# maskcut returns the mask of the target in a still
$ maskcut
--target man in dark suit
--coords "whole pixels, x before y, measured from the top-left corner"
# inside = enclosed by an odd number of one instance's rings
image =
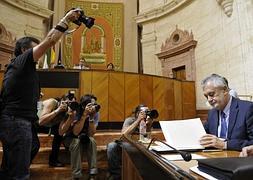
[[[244,147],[253,144],[253,103],[246,101],[240,100],[233,97],[229,94],[229,89],[223,77],[216,74],[213,74],[202,81],[203,92],[209,103],[213,108],[209,111],[208,116],[208,121],[204,126],[207,134],[203,136],[200,140],[200,144],[206,147],[213,147],[221,149],[240,150]]]

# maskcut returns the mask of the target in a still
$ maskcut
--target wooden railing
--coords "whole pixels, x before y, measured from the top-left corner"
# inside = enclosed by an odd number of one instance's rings
[[[146,104],[148,107],[157,109],[159,113],[159,117],[158,120],[183,119],[196,117],[196,108],[195,83],[190,81],[180,81],[163,77],[139,74],[122,72],[91,70],[86,71],[60,70],[50,70],[43,71],[39,71],[42,90],[45,95],[43,99],[54,97],[60,97],[71,89],[75,90],[77,98],[78,100],[83,94],[92,93],[98,98],[98,102],[101,106],[100,117],[102,121],[118,122],[123,121],[126,117],[130,116],[134,108],[139,104]],[[0,81],[2,84],[3,71],[0,74]]]

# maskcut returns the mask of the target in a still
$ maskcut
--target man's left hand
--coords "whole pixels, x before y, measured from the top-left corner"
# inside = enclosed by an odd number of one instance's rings
[[[224,140],[221,139],[214,135],[209,134],[205,134],[207,135],[202,136],[200,140],[200,145],[201,145],[205,147],[214,147],[220,149],[225,149],[225,144]]]

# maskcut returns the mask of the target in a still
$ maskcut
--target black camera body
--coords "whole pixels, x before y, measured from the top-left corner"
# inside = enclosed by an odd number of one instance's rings
[[[89,17],[85,15],[83,10],[79,8],[75,8],[77,9],[75,10],[80,12],[80,16],[79,16],[78,20],[72,22],[78,25],[79,26],[82,24],[80,23],[86,24],[84,25],[88,28],[91,28],[94,24],[95,18]]]
[[[97,111],[98,113],[101,107],[99,104],[95,103],[94,102],[92,106],[95,108],[96,113]]]
[[[79,105],[78,102],[74,101],[72,102],[67,102],[68,107],[72,110],[75,111],[77,111],[79,109]]]
[[[154,109],[150,109],[152,110],[147,110],[145,111],[146,115],[147,116],[148,116],[152,119],[156,119],[159,115],[158,111]]]
[[[75,111],[79,110],[80,105],[81,106],[78,102],[74,101],[70,102],[67,102],[68,107],[72,110]],[[98,111],[99,113],[99,111],[101,107],[99,104],[95,103],[92,104],[92,105],[97,113]]]
[[[66,96],[66,98],[68,98],[71,102],[75,97],[75,92],[70,90]]]

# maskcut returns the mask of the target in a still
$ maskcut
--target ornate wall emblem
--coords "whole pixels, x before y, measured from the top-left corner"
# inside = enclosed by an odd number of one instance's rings
[[[176,68],[184,67],[185,69],[185,76],[186,80],[195,80],[195,60],[194,51],[197,44],[197,41],[194,40],[192,32],[190,34],[189,32],[185,30],[186,31],[181,30],[176,27],[176,30],[170,35],[161,46],[161,52],[157,54],[156,54],[161,61],[162,67],[162,72],[163,76],[174,78],[176,78],[174,76],[173,69],[178,69]]]

